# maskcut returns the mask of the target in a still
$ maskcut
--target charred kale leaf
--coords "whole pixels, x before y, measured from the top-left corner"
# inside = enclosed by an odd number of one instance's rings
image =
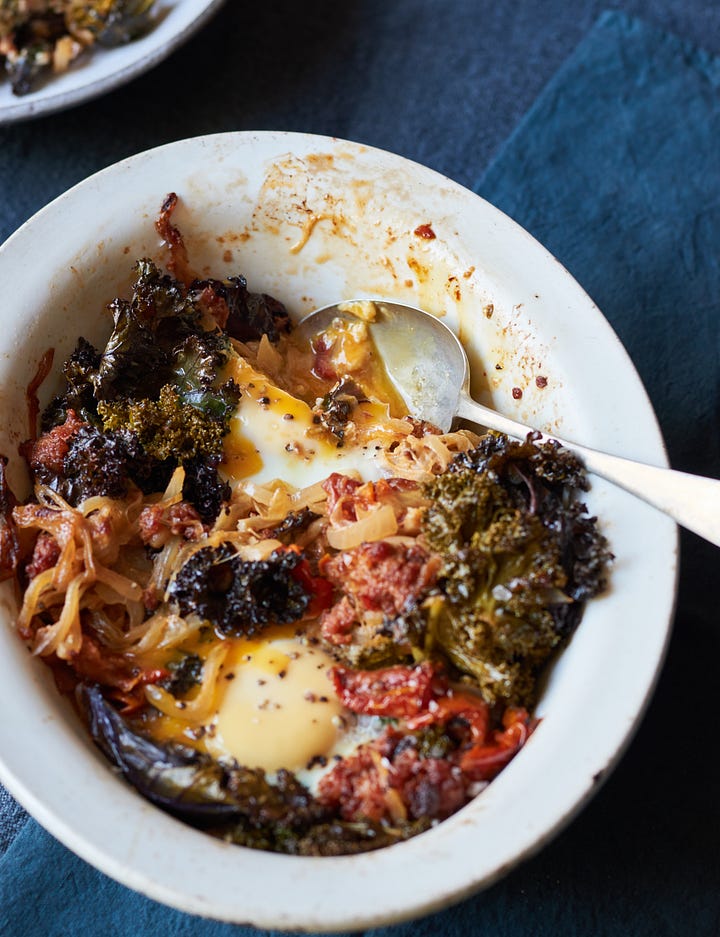
[[[287,545],[293,542],[298,533],[304,530],[315,520],[320,516],[307,507],[303,507],[300,511],[290,511],[280,523],[276,527],[268,528],[265,532],[266,537],[279,540]]]
[[[115,435],[122,439],[127,456],[128,476],[145,495],[164,491],[168,484],[176,465],[174,458],[159,459],[149,454],[143,447],[137,435],[127,430],[119,430]]]
[[[150,455],[160,460],[172,458],[182,461],[198,456],[209,457],[222,455],[222,440],[227,431],[226,423],[206,414],[189,404],[181,404],[177,390],[166,384],[160,391],[159,399],[121,400],[98,404],[98,411],[103,420],[105,430],[126,430],[136,435],[145,451]]]
[[[214,522],[220,512],[222,505],[230,499],[231,493],[230,485],[220,479],[217,469],[219,462],[218,457],[209,457],[205,458],[197,456],[184,461],[185,478],[183,486],[183,498],[195,507],[203,522],[208,524]]]
[[[207,318],[198,299],[179,281],[163,273],[148,259],[136,263],[132,300],[116,299],[110,306],[114,319],[114,330],[102,354],[82,337],[62,368],[66,383],[65,392],[54,399],[43,414],[42,427],[45,433],[66,423],[69,410],[87,426],[72,439],[62,472],[57,466],[37,465],[36,477],[62,494],[74,505],[94,494],[123,498],[130,480],[146,494],[164,490],[175,467],[182,464],[186,473],[183,496],[196,507],[203,521],[211,524],[229,496],[229,486],[220,480],[217,470],[223,452],[223,440],[241,395],[238,385],[222,376],[231,352],[228,336],[217,330],[206,330],[202,324]],[[260,307],[238,280],[233,289],[239,295],[244,291],[251,310]],[[284,328],[284,316],[278,316],[274,329]],[[274,308],[272,299],[264,298],[266,311]]]
[[[159,402],[162,392],[168,388],[175,392],[181,405],[193,407],[207,417],[220,422],[226,421],[239,400],[239,389],[231,381],[222,382],[219,376],[229,357],[228,338],[219,332],[204,330],[200,322],[202,314],[181,283],[161,273],[150,260],[140,260],[135,268],[133,300],[116,299],[110,306],[114,319],[114,329],[101,355],[83,338],[62,368],[67,384],[65,394],[53,401],[43,417],[43,429],[63,422],[67,409],[72,407],[82,420],[98,422],[97,403],[109,406],[114,402],[128,405],[146,401]]]
[[[54,399],[43,415],[42,426],[45,433],[66,422],[69,409],[82,421],[98,429],[99,435],[87,428],[71,446],[65,474],[39,466],[38,477],[63,493],[75,505],[89,493],[120,497],[126,493],[126,480],[131,479],[145,494],[164,489],[175,466],[182,464],[187,472],[183,497],[196,507],[204,523],[212,522],[229,496],[229,487],[219,479],[217,469],[223,452],[223,440],[241,395],[239,386],[222,375],[232,350],[227,334],[216,329],[206,330],[202,323],[208,319],[201,296],[209,286],[229,305],[234,332],[246,338],[268,333],[275,341],[290,324],[283,306],[268,297],[249,294],[244,278],[196,282],[190,289],[169,275],[161,273],[151,260],[140,260],[135,267],[132,300],[117,299],[109,305],[114,317],[114,329],[102,354],[82,338],[62,369],[66,380],[65,392]],[[98,478],[98,463],[104,457],[108,457],[108,479]]]
[[[220,455],[230,416],[238,404],[240,389],[231,381],[220,382],[219,374],[228,360],[229,347],[227,338],[219,332],[205,331],[200,324],[201,314],[182,284],[167,275],[162,275],[151,261],[143,260],[137,264],[132,301],[116,300],[111,305],[115,323],[114,331],[96,367],[89,377],[94,389],[98,412],[105,430],[126,430],[136,435],[147,453],[159,460],[174,458],[177,463],[200,456],[205,458]]]
[[[43,414],[41,424],[42,431],[46,431],[57,425],[61,425],[66,421],[68,409],[73,409],[79,418],[87,422],[96,423],[98,419],[92,379],[98,368],[101,356],[91,343],[82,337],[78,340],[75,350],[63,364],[62,372],[66,382],[66,389],[64,394],[54,398]]]
[[[488,702],[532,703],[538,671],[556,646],[574,629],[581,613],[581,601],[602,591],[611,557],[607,544],[582,504],[575,500],[574,491],[588,487],[580,461],[555,443],[537,444],[535,437],[519,443],[502,436],[489,435],[475,449],[456,458],[448,471],[425,486],[430,503],[423,520],[423,534],[430,548],[443,559],[439,594],[426,603],[429,643],[442,650],[461,671],[474,675]]]
[[[344,379],[335,384],[321,402],[317,411],[321,424],[339,440],[339,447],[343,444],[347,424],[360,400],[367,399],[363,391],[352,380]]]
[[[131,300],[116,299],[109,305],[114,319],[114,329],[103,353],[93,380],[97,401],[112,401],[119,397],[127,399],[156,398],[164,385],[174,382],[172,366],[176,349],[192,335],[201,332],[200,312],[189,298],[182,284],[160,271],[151,260],[141,260],[135,265],[134,295]]]
[[[288,313],[283,304],[269,295],[248,292],[246,279],[242,276],[233,276],[225,280],[209,279],[194,282],[190,288],[190,295],[199,301],[203,292],[207,291],[227,304],[228,316],[224,328],[229,336],[243,342],[258,340],[265,334],[272,343],[278,342],[281,333],[289,332],[291,327]]]
[[[73,506],[88,498],[94,496],[121,498],[127,494],[128,467],[128,455],[123,439],[115,433],[101,433],[93,426],[87,424],[79,428],[70,439],[67,453],[64,459],[62,475],[53,487]]]
[[[169,662],[167,666],[171,673],[170,677],[162,683],[163,687],[174,696],[181,696],[187,693],[192,687],[196,686],[201,682],[203,667],[201,658],[197,654],[189,653],[181,656],[179,660]]]
[[[292,574],[303,559],[299,554],[289,551],[275,551],[266,561],[245,561],[226,544],[219,547],[205,547],[195,552],[177,574],[169,589],[170,598],[181,615],[196,614],[214,624],[222,633],[232,635],[254,635],[269,623],[288,623],[303,617],[311,598],[303,586]]]
[[[137,436],[125,431],[101,431],[90,423],[84,423],[70,436],[60,470],[53,464],[36,463],[33,468],[35,478],[58,493],[72,506],[76,506],[88,498],[95,496],[122,498],[127,495],[130,480],[145,493],[161,492],[166,487],[174,467],[171,460],[160,461],[147,453],[141,446]]]
[[[482,437],[477,447],[456,456],[448,469],[450,473],[470,469],[478,473],[487,473],[500,480],[520,498],[520,503],[534,513],[538,509],[542,510],[541,500],[544,492],[559,497],[568,489],[587,491],[590,486],[581,460],[555,440],[540,442],[541,433],[532,432],[523,440],[515,440],[499,433],[489,433]]]

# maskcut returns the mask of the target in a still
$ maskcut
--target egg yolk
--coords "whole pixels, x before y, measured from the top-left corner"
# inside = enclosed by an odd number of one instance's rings
[[[220,681],[223,686],[213,733],[206,740],[207,750],[216,757],[230,755],[243,765],[263,768],[270,772],[285,768],[295,771],[304,769],[331,750],[339,738],[343,708],[335,694],[327,672],[334,661],[320,648],[303,644],[291,638],[237,642],[226,661]]]

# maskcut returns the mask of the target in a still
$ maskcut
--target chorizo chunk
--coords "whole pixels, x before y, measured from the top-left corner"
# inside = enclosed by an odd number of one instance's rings
[[[389,618],[396,617],[420,595],[427,591],[435,582],[440,564],[439,558],[431,555],[418,545],[393,544],[386,541],[375,541],[338,554],[324,564],[323,573],[339,589],[351,597],[359,614],[365,611],[381,612]]]
[[[69,449],[69,441],[76,432],[86,424],[76,416],[75,410],[69,409],[64,423],[43,434],[29,448],[28,462],[32,471],[43,470],[47,473],[61,474],[64,466],[64,461]]]

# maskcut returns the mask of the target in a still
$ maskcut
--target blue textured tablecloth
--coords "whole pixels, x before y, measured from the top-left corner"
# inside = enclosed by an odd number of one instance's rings
[[[477,190],[528,228],[569,268],[609,318],[635,361],[654,402],[675,468],[720,476],[720,62],[695,47],[621,14],[605,13],[549,83],[484,174],[478,164]],[[685,537],[676,629],[658,691],[641,730],[617,772],[578,820],[550,846],[489,890],[449,910],[417,922],[370,933],[395,937],[450,935],[720,934],[720,807],[720,764],[714,739],[720,633],[714,589],[718,552],[689,534]],[[30,820],[0,860],[0,934],[6,937],[42,935],[242,935],[253,931],[188,917],[132,893],[85,865]],[[471,166],[473,139],[482,132],[461,100],[457,102],[458,137],[450,145],[467,148],[461,161]],[[482,82],[482,62],[449,62],[475,81]],[[422,134],[422,95],[415,85],[412,114]],[[5,817],[0,844],[9,837],[10,807],[0,801]],[[0,154],[0,181],[8,170]],[[409,155],[422,159],[421,144]],[[301,129],[323,130],[310,122]]]

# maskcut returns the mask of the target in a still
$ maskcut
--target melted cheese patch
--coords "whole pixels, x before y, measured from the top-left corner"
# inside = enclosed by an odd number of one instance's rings
[[[238,641],[226,660],[220,683],[224,685],[212,735],[206,738],[207,750],[215,757],[232,756],[241,764],[274,772],[281,768],[299,771],[309,766],[314,759],[326,757],[338,742],[344,709],[335,694],[326,670],[335,662],[318,647],[305,645],[292,638]]]
[[[382,474],[377,461],[378,452],[373,445],[341,447],[318,427],[309,406],[271,383],[262,373],[255,370],[243,358],[235,357],[229,364],[229,376],[241,386],[242,394],[236,411],[230,422],[230,430],[225,442],[225,454],[222,467],[230,481],[252,481],[262,483],[283,479],[297,488],[303,488],[324,479],[333,472],[347,474],[356,470],[364,480],[377,480]],[[360,404],[357,417],[377,421],[377,404]]]

